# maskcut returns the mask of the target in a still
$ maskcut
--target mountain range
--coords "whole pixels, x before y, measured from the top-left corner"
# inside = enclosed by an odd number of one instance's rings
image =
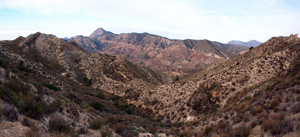
[[[299,94],[300,88],[300,38],[296,35],[276,37],[271,38],[266,42],[250,50],[244,47],[219,43],[207,40],[173,40],[146,33],[114,34],[98,28],[90,37],[78,36],[74,37],[69,40],[57,38],[56,36],[37,32],[27,37],[19,37],[11,41],[0,41],[0,135],[5,136],[123,136],[234,136],[299,136],[300,110]],[[140,53],[147,53],[150,59],[160,59],[166,55],[174,55],[170,59],[181,60],[183,49],[188,57],[194,54],[204,58],[213,60],[204,67],[181,79],[175,79],[171,76],[157,70],[152,70],[150,65],[138,65],[127,60],[121,53],[131,53],[139,58]],[[109,51],[119,55],[107,55]],[[91,43],[87,46],[83,43]],[[107,51],[106,55],[101,53]]]
[[[248,47],[255,47],[261,45],[259,44],[263,44],[260,42],[255,40],[251,40],[247,42],[240,41],[236,40],[231,40],[233,41],[230,41],[226,44],[240,45]]]
[[[88,51],[94,53],[98,53],[112,55],[122,55],[127,59],[135,64],[146,66],[150,67],[152,69],[171,74],[175,76],[184,76],[201,69],[212,63],[229,58],[235,56],[244,51],[248,50],[248,48],[243,46],[239,46],[230,44],[223,44],[218,42],[207,40],[193,40],[189,39],[183,40],[174,40],[159,36],[147,33],[129,33],[115,34],[111,32],[107,31],[102,28],[97,28],[89,37],[81,36],[77,36],[73,37],[68,41],[76,42],[79,46]]]

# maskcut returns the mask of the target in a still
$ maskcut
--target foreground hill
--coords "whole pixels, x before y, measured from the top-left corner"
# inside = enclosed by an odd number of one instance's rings
[[[137,135],[142,132],[149,132],[153,122],[139,116],[148,114],[146,110],[141,112],[133,106],[129,106],[125,99],[120,97],[126,93],[131,93],[128,89],[132,88],[150,86],[160,85],[167,81],[164,75],[148,68],[134,65],[129,62],[124,58],[119,56],[112,56],[88,53],[82,49],[75,43],[68,43],[52,35],[36,33],[25,38],[20,37],[12,41],[1,41],[0,44],[0,111],[0,136],[36,136],[48,136],[58,134],[65,136],[100,136],[100,134],[115,134],[132,136]],[[136,120],[141,122],[132,122]]]
[[[206,66],[215,62],[233,57],[237,55],[242,51],[249,49],[247,47],[239,46],[228,44],[224,44],[217,42],[206,40],[173,40],[159,36],[151,34],[145,33],[132,33],[114,34],[111,32],[106,31],[101,28],[97,28],[89,37],[79,36],[73,37],[68,41],[74,41],[81,47],[86,50],[91,52],[98,53],[113,55],[122,55],[135,64],[138,64],[148,66],[154,70],[158,70],[164,72],[170,72],[174,75],[185,75],[192,72],[199,70]]]

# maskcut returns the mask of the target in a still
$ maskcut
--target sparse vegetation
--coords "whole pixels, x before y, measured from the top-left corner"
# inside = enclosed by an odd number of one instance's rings
[[[95,130],[100,129],[103,125],[103,119],[99,118],[98,118],[91,120],[89,123],[89,127]]]
[[[112,137],[113,135],[112,130],[111,130],[107,127],[105,127],[101,129],[100,132],[102,137]]]
[[[61,89],[52,84],[46,84],[45,86],[50,89],[55,91],[59,91]]]
[[[53,118],[49,120],[49,127],[50,131],[55,131],[60,132],[67,133],[71,131],[71,127],[70,126],[66,121],[62,119]]]
[[[91,79],[87,79],[89,78],[85,77],[84,76],[83,81],[86,86],[91,86],[93,82],[93,80]]]
[[[102,111],[103,111],[104,107],[102,103],[98,101],[91,101],[89,104],[90,106],[97,110]]]
[[[177,75],[176,78],[172,81],[174,82],[179,81],[179,77]]]
[[[101,99],[104,99],[105,97],[102,93],[98,93],[96,96]]]

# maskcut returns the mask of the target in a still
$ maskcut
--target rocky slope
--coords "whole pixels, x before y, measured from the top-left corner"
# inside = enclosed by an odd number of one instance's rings
[[[300,40],[296,34],[288,37],[274,37],[257,47],[235,57],[217,62],[186,78],[169,83],[170,79],[164,75],[148,68],[134,65],[122,57],[88,53],[73,42],[66,42],[51,35],[36,33],[25,38],[20,37],[13,41],[0,41],[0,135],[11,136],[55,136],[103,136],[107,135],[124,136],[151,136],[155,134],[159,136],[171,135],[182,136],[300,136],[300,98],[299,94],[300,88]],[[185,40],[186,45],[193,47],[197,46],[208,52],[218,50],[214,55],[227,58],[231,52],[217,48],[217,42],[210,47],[201,47],[199,43],[206,43],[210,41],[203,41]],[[99,38],[104,32],[98,31],[91,36]],[[145,33],[141,39],[156,37]],[[143,34],[126,35],[137,38]],[[142,42],[130,38],[130,43]],[[230,49],[230,46],[220,45],[225,49]],[[119,35],[105,33],[117,37],[122,37]],[[166,44],[172,40],[165,39]],[[165,44],[165,48],[172,47]]]
[[[212,63],[222,60],[227,59],[236,55],[243,51],[247,50],[248,48],[242,46],[238,46],[229,44],[224,44],[217,42],[206,40],[173,40],[159,36],[151,34],[146,33],[142,33],[114,34],[105,30],[101,28],[97,28],[89,37],[79,36],[74,37],[68,41],[74,41],[81,47],[86,50],[91,52],[98,53],[113,55],[122,55],[135,64],[147,66],[155,70],[158,70],[164,72],[170,72],[174,75],[185,75],[191,72],[195,72]]]
[[[261,45],[259,44],[263,44],[260,42],[255,40],[251,40],[247,42],[240,41],[236,40],[231,40],[233,41],[230,41],[226,44],[240,45],[248,47],[255,47]]]
[[[166,123],[175,122],[184,122],[186,126],[181,126],[181,134],[193,135],[201,135],[212,136],[217,134],[221,136],[249,136],[247,135],[264,136],[281,136],[287,134],[295,134],[299,136],[299,106],[299,97],[300,72],[299,68],[300,50],[300,39],[294,34],[289,37],[275,37],[255,48],[243,54],[230,59],[213,64],[196,74],[190,77],[175,83],[155,87],[151,90],[140,93],[138,100],[132,100],[133,104],[140,103],[150,107],[159,119]],[[169,132],[176,131],[180,132],[180,130],[173,129]],[[147,104],[144,102],[152,102],[152,104]]]
[[[168,81],[164,75],[148,68],[134,65],[121,56],[112,56],[88,53],[74,43],[68,43],[52,35],[36,33],[25,38],[20,37],[12,41],[1,41],[0,44],[0,110],[0,120],[1,124],[0,131],[0,136],[51,136],[58,134],[61,136],[99,136],[117,134],[124,136],[136,136],[140,133],[145,132],[150,132],[155,123],[141,117],[143,115],[147,116],[147,110],[137,109],[133,106],[129,106],[122,96],[129,93],[131,88],[160,85]],[[131,122],[136,120],[141,122]]]

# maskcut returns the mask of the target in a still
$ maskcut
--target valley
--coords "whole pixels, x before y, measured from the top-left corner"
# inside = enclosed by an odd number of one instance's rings
[[[297,34],[288,36],[273,37],[264,43],[250,50],[248,47],[225,44],[208,40],[174,40],[147,33],[129,33],[115,34],[100,28],[88,37],[82,36],[76,36],[67,40],[58,38],[54,35],[37,32],[26,37],[21,36],[12,41],[0,41],[0,135],[7,136],[126,136],[222,136],[299,136],[300,128],[300,70],[300,39]],[[181,77],[178,79],[174,79],[176,75]]]

